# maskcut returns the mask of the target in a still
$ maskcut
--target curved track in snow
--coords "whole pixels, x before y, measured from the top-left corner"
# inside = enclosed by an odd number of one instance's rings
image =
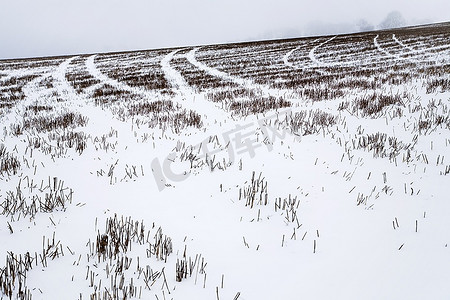
[[[197,47],[190,51],[186,56],[189,62],[196,67],[212,76],[214,76],[226,81],[229,81],[247,88],[254,88],[259,90],[266,96],[272,96],[277,97],[280,95],[280,91],[272,89],[268,86],[256,83],[251,80],[234,76],[227,73],[219,70],[215,68],[210,67],[196,59],[195,54],[201,47]]]
[[[296,68],[296,66],[291,62],[289,62],[289,57],[295,52],[299,50],[302,46],[299,46],[295,48],[286,53],[283,57],[283,61],[285,66],[292,68]]]
[[[445,46],[434,47],[425,49],[415,49],[405,44],[401,41],[393,33],[392,40],[401,47],[407,51],[399,54],[395,54],[390,52],[381,45],[378,41],[379,35],[376,36],[373,40],[373,42],[378,51],[382,52],[388,57],[394,58],[394,59],[403,61],[407,60],[416,63],[421,63],[425,61],[429,61],[431,60],[435,61],[437,58],[441,57],[441,53],[433,53],[430,51],[436,50],[445,49]],[[401,55],[411,55],[411,57],[405,57]]]
[[[161,61],[160,64],[166,78],[166,79],[171,85],[173,89],[176,93],[181,93],[183,94],[187,92],[192,93],[192,89],[183,77],[176,69],[171,66],[170,62],[174,57],[180,50],[175,50],[166,55]]]
[[[405,44],[397,38],[395,34],[394,35],[393,33],[392,38],[397,44],[411,52],[420,52],[416,50],[409,46]]]
[[[179,72],[174,69],[170,64],[170,62],[179,50],[176,50],[166,55],[161,62],[161,66],[166,78],[172,86],[177,96],[170,99],[170,100],[184,108],[193,110],[200,114],[204,120],[208,119],[208,115],[224,114],[224,111],[207,101],[203,101],[199,98],[197,102],[192,90]],[[132,87],[124,83],[107,76],[98,69],[95,64],[95,55],[89,57],[86,63],[89,73],[94,77],[103,83],[108,84],[118,89],[142,96],[150,101],[154,101],[157,96],[157,93],[149,91],[143,88],[137,87]]]
[[[386,50],[380,45],[378,41],[379,35],[375,35],[377,36],[373,39],[373,42],[378,51],[382,52],[384,54],[388,57],[394,58],[396,59],[403,60],[406,58],[401,58],[400,56],[393,54]]]
[[[327,65],[328,64],[324,63],[317,58],[315,54],[315,51],[329,42],[336,38],[336,36],[335,36],[331,38],[312,48],[309,53],[309,57],[312,62],[317,66],[322,67]]]
[[[227,81],[230,81],[239,85],[246,86],[250,86],[254,84],[251,80],[246,79],[233,76],[227,73],[214,68],[212,68],[201,62],[196,59],[195,54],[200,48],[198,47],[199,48],[195,48],[189,52],[186,56],[189,62],[199,69],[211,75]]]
[[[297,51],[304,47],[304,45],[301,45],[293,49],[286,53],[283,57],[283,61],[286,66],[289,67],[297,69],[306,69],[310,67],[311,66],[298,66],[291,62],[289,62],[289,59],[292,54]],[[319,39],[314,39],[316,40],[312,41],[312,44],[316,43]]]
[[[434,50],[444,50],[450,48],[450,45],[446,45],[431,47],[420,49],[415,49],[410,46],[407,45],[401,41],[393,34],[392,39],[399,45],[405,49],[408,50],[409,54],[419,56],[418,60],[427,61],[435,61],[440,60],[444,61],[448,60],[448,55],[443,55],[443,53],[439,52],[435,53]]]

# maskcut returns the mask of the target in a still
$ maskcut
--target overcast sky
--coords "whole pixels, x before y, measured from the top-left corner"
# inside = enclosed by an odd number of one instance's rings
[[[363,19],[376,27],[391,11],[399,11],[409,23],[416,23],[450,21],[450,0],[376,0],[370,1],[350,0],[193,0],[16,0],[0,0],[0,58],[28,57],[144,49],[262,39],[312,35],[330,31],[353,31],[358,20]]]

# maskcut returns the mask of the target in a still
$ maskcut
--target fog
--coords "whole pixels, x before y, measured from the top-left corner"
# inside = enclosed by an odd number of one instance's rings
[[[80,0],[76,1],[56,0],[0,0],[0,58],[30,57],[159,48],[252,40],[280,38],[342,33],[379,28],[388,14],[397,11],[407,25],[435,22],[450,21],[450,1],[446,0],[401,0],[364,2],[355,0],[344,0],[338,1],[322,0],[310,1],[278,0],[274,1],[264,0],[253,1],[233,0],[222,1],[216,0]]]

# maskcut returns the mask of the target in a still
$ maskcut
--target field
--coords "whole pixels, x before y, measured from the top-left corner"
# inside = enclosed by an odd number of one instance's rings
[[[450,287],[450,22],[440,24],[344,35],[142,51],[0,61],[0,280],[0,299],[296,299],[449,299]]]

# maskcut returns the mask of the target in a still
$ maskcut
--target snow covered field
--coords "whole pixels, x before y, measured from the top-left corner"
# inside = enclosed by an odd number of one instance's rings
[[[0,61],[0,299],[400,299],[447,299],[450,295],[450,53],[450,23],[359,34],[185,48],[19,60]]]

